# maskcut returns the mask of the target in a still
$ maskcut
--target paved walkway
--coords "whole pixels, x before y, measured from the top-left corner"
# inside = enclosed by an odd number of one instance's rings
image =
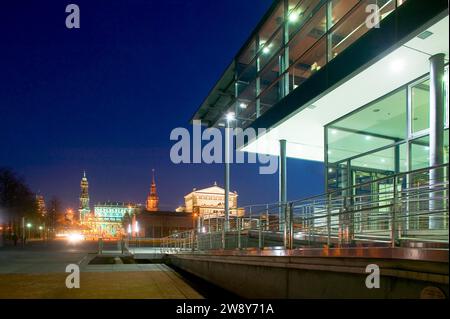
[[[76,247],[68,246],[63,243],[56,242],[47,245],[35,244],[22,249],[11,248],[7,249],[0,249],[0,299],[10,298],[19,299],[29,298],[58,299],[199,299],[204,298],[190,286],[180,275],[164,264],[129,264],[91,265],[87,264],[94,256],[92,243],[83,243]],[[65,269],[68,264],[80,264],[80,289],[67,289],[65,282],[69,273],[65,273]]]

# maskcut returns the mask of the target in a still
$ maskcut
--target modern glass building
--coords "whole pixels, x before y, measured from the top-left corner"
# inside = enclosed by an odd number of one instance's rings
[[[266,128],[266,132],[249,141],[241,150],[246,151],[324,162],[326,171],[325,187],[327,191],[342,189],[397,174],[448,163],[449,155],[449,86],[449,39],[448,2],[443,0],[276,0],[213,88],[191,120],[200,120],[208,126],[223,127],[226,122],[226,115],[232,113],[235,117],[234,125],[244,128]],[[378,184],[377,189],[355,188],[353,195],[378,193],[393,187],[388,181],[386,185]],[[280,178],[280,201],[286,198],[285,179]],[[408,185],[419,185],[424,182],[417,173],[413,180],[408,180]],[[280,175],[287,170],[282,167]]]

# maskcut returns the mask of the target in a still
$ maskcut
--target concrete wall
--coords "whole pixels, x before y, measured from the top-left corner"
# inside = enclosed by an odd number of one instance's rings
[[[448,263],[429,262],[405,260],[394,260],[359,258],[329,257],[297,257],[233,256],[194,255],[185,254],[168,256],[170,263],[182,269],[211,282],[244,298],[289,298],[293,299],[308,298],[420,298],[424,288],[432,286],[439,289],[448,299]],[[368,264],[378,264],[381,270],[380,289],[368,289],[365,284],[366,276],[365,269]],[[436,291],[434,287],[430,292]]]

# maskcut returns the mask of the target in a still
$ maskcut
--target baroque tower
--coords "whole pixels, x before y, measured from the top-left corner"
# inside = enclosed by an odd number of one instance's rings
[[[85,221],[85,217],[90,213],[89,203],[88,182],[86,175],[84,171],[83,176],[80,186],[81,186],[80,203],[79,209],[80,221],[83,222]]]
[[[150,192],[147,198],[146,205],[146,210],[151,212],[155,212],[158,211],[159,199],[158,195],[157,194],[155,179],[154,168],[152,171],[152,182]]]

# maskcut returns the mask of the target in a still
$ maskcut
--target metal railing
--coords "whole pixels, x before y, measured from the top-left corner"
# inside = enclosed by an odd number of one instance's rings
[[[246,206],[244,215],[230,218],[229,230],[225,231],[223,218],[210,218],[202,219],[201,228],[163,238],[161,242],[162,252],[175,253],[186,251],[201,251],[217,249],[274,248],[293,249],[303,247],[365,247],[438,247],[448,249],[449,165],[442,165],[393,175],[320,195],[291,202]]]

